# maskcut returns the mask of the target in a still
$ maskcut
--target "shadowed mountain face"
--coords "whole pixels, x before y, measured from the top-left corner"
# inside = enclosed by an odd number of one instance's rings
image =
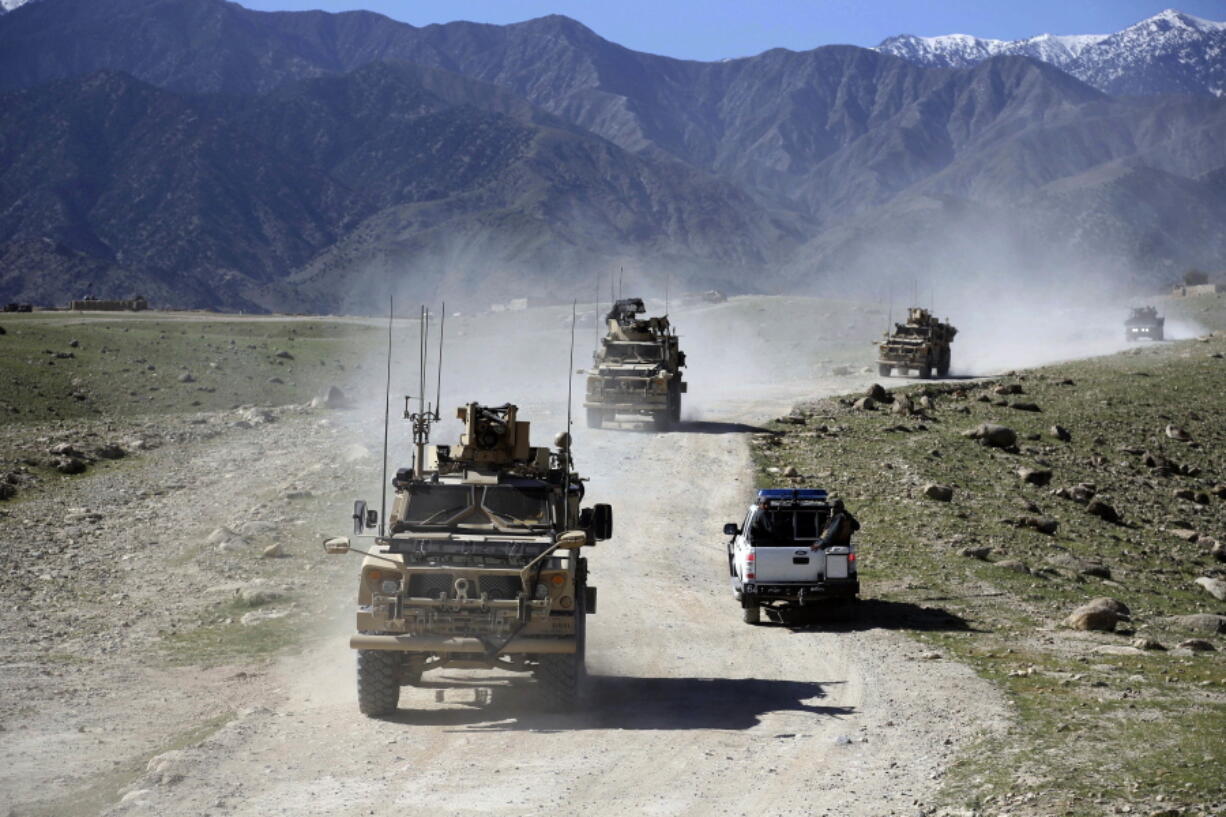
[[[959,236],[990,228],[996,243],[1069,272],[1110,257],[1120,277],[1163,281],[1178,265],[1220,266],[1220,241],[1197,224],[1226,219],[1219,172],[1226,166],[1226,102],[1211,97],[1113,99],[1043,61],[1002,55],[960,69],[925,67],[892,55],[843,45],[702,64],[635,52],[604,40],[573,20],[556,16],[505,26],[454,23],[419,28],[370,13],[259,13],[219,0],[39,0],[0,17],[0,87],[11,89],[0,112],[0,295],[57,300],[91,282],[109,293],[139,289],[178,303],[297,309],[376,309],[389,287],[484,302],[526,292],[583,289],[595,270],[624,265],[650,280],[672,270],[688,285],[747,290],[810,285],[834,277],[863,282],[891,263],[944,265]],[[1157,201],[1132,197],[1152,181]]]

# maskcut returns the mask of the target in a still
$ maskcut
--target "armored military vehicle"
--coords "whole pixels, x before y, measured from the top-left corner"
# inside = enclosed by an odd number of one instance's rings
[[[742,524],[727,523],[723,532],[729,536],[728,557],[733,593],[741,605],[745,623],[759,624],[763,608],[775,620],[796,609],[831,600],[854,600],[859,592],[855,545],[850,543],[824,547],[818,542],[837,505],[832,505],[824,489],[765,489],[759,491]]]
[[[585,668],[585,617],[596,612],[596,588],[590,585],[582,549],[612,536],[612,510],[607,504],[580,509],[585,486],[572,466],[569,433],[558,434],[555,450],[529,445],[529,423],[518,420],[516,405],[488,406],[471,403],[457,410],[465,429],[457,446],[425,444],[420,414],[412,414],[417,452],[414,466],[396,472],[394,502],[372,550],[364,555],[358,589],[357,630],[349,645],[356,650],[359,710],[370,716],[385,716],[397,710],[401,686],[420,684],[424,673],[437,669],[498,669],[532,673],[549,699],[559,706],[574,704]],[[354,515],[355,534],[378,524],[378,513],[357,502]],[[350,551],[348,537],[325,541],[329,554]]]
[[[1161,341],[1164,337],[1164,326],[1165,318],[1158,315],[1156,307],[1151,306],[1132,308],[1130,316],[1125,322],[1125,339],[1130,342],[1142,339]]]
[[[615,422],[619,415],[631,415],[637,418],[650,417],[656,430],[663,430],[680,421],[681,396],[688,390],[679,370],[685,366],[685,353],[679,350],[679,339],[666,316],[646,318],[637,317],[646,311],[641,298],[616,300],[606,318],[607,332],[595,354],[593,368],[588,371],[585,405],[588,427],[600,428],[605,421]]]
[[[908,310],[907,323],[895,323],[894,331],[886,334],[885,339],[879,343],[878,370],[882,377],[892,376],[893,370],[917,370],[919,378],[928,378],[935,368],[938,377],[945,377],[949,372],[951,356],[950,346],[958,330],[947,322],[940,321],[927,310],[919,307],[913,307]]]

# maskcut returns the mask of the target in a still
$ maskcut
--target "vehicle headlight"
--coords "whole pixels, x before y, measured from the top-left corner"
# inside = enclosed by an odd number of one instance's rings
[[[398,592],[400,584],[398,580],[392,579],[387,579],[381,582],[380,588],[383,593],[388,594],[393,594]]]

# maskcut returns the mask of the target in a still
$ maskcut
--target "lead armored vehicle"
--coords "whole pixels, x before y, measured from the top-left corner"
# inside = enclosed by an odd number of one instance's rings
[[[593,368],[587,372],[585,407],[588,427],[600,428],[605,421],[614,422],[621,415],[631,415],[636,418],[649,417],[657,430],[663,430],[680,421],[681,397],[688,390],[680,371],[685,365],[685,353],[679,350],[679,339],[666,316],[639,318],[646,310],[641,298],[617,300],[606,317],[607,332],[594,356]]]
[[[1128,342],[1144,339],[1159,341],[1164,340],[1164,326],[1165,318],[1158,315],[1156,307],[1152,306],[1147,306],[1136,308],[1132,308],[1130,316],[1125,322],[1125,338]]]
[[[895,323],[894,331],[886,334],[884,340],[879,343],[878,371],[881,377],[891,376],[895,369],[906,371],[917,370],[919,378],[928,378],[935,368],[938,377],[945,377],[950,370],[951,353],[950,346],[958,330],[947,322],[942,322],[925,309],[913,306],[908,311],[907,323]]]
[[[401,686],[420,684],[424,673],[439,669],[500,669],[533,674],[549,700],[560,707],[574,704],[585,668],[585,617],[596,612],[596,588],[590,585],[584,549],[612,536],[612,510],[607,504],[580,509],[584,486],[571,461],[569,433],[558,434],[555,450],[529,445],[529,422],[519,421],[515,405],[488,406],[471,403],[457,410],[465,429],[457,446],[425,444],[430,414],[422,434],[422,414],[411,414],[417,451],[414,466],[397,471],[393,506],[360,568],[355,634],[349,644],[356,650],[359,710],[370,716],[385,716],[397,710]],[[378,524],[378,513],[357,502],[354,515],[355,534]],[[324,543],[329,553],[349,552],[349,539],[340,537]]]
[[[766,489],[758,491],[755,502],[749,508],[742,524],[727,523],[723,532],[731,537],[728,543],[728,558],[733,592],[742,607],[744,622],[758,625],[764,608],[772,619],[780,620],[790,611],[831,600],[853,600],[860,593],[854,544],[820,547],[818,542],[833,510],[825,489]]]

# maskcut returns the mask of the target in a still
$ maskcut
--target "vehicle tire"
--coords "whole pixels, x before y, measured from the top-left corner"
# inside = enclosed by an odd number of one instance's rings
[[[884,377],[891,377],[893,368],[892,365],[886,364],[879,364],[878,367],[879,376]]]
[[[940,357],[940,361],[937,368],[938,377],[944,378],[947,377],[950,369],[951,361],[951,355],[950,350],[946,349],[942,353]]]
[[[404,657],[400,652],[379,650],[358,650],[357,661],[357,685],[359,708],[361,712],[369,717],[383,717],[396,713],[400,693],[401,671]]]
[[[671,419],[671,407],[667,409],[655,412],[652,416],[653,429],[658,432],[666,431],[670,429],[672,424]]]
[[[578,703],[582,686],[586,673],[585,663],[586,645],[586,588],[578,584],[575,589],[576,607],[575,614],[576,652],[572,654],[550,655],[540,655],[534,674],[545,702],[551,706],[563,710],[573,709]]]
[[[930,377],[932,369],[932,362],[930,358],[925,360],[923,365],[919,368],[918,379],[927,379]]]
[[[680,423],[681,415],[681,395],[679,385],[674,381],[670,386],[671,391],[670,396],[669,412],[668,416],[671,424],[675,425]]]
[[[761,607],[755,603],[749,606],[743,606],[742,611],[742,618],[744,623],[754,625],[760,624],[761,620]]]
[[[594,408],[588,408],[586,411],[587,425],[589,428],[598,429],[602,428],[603,414],[602,409]]]

